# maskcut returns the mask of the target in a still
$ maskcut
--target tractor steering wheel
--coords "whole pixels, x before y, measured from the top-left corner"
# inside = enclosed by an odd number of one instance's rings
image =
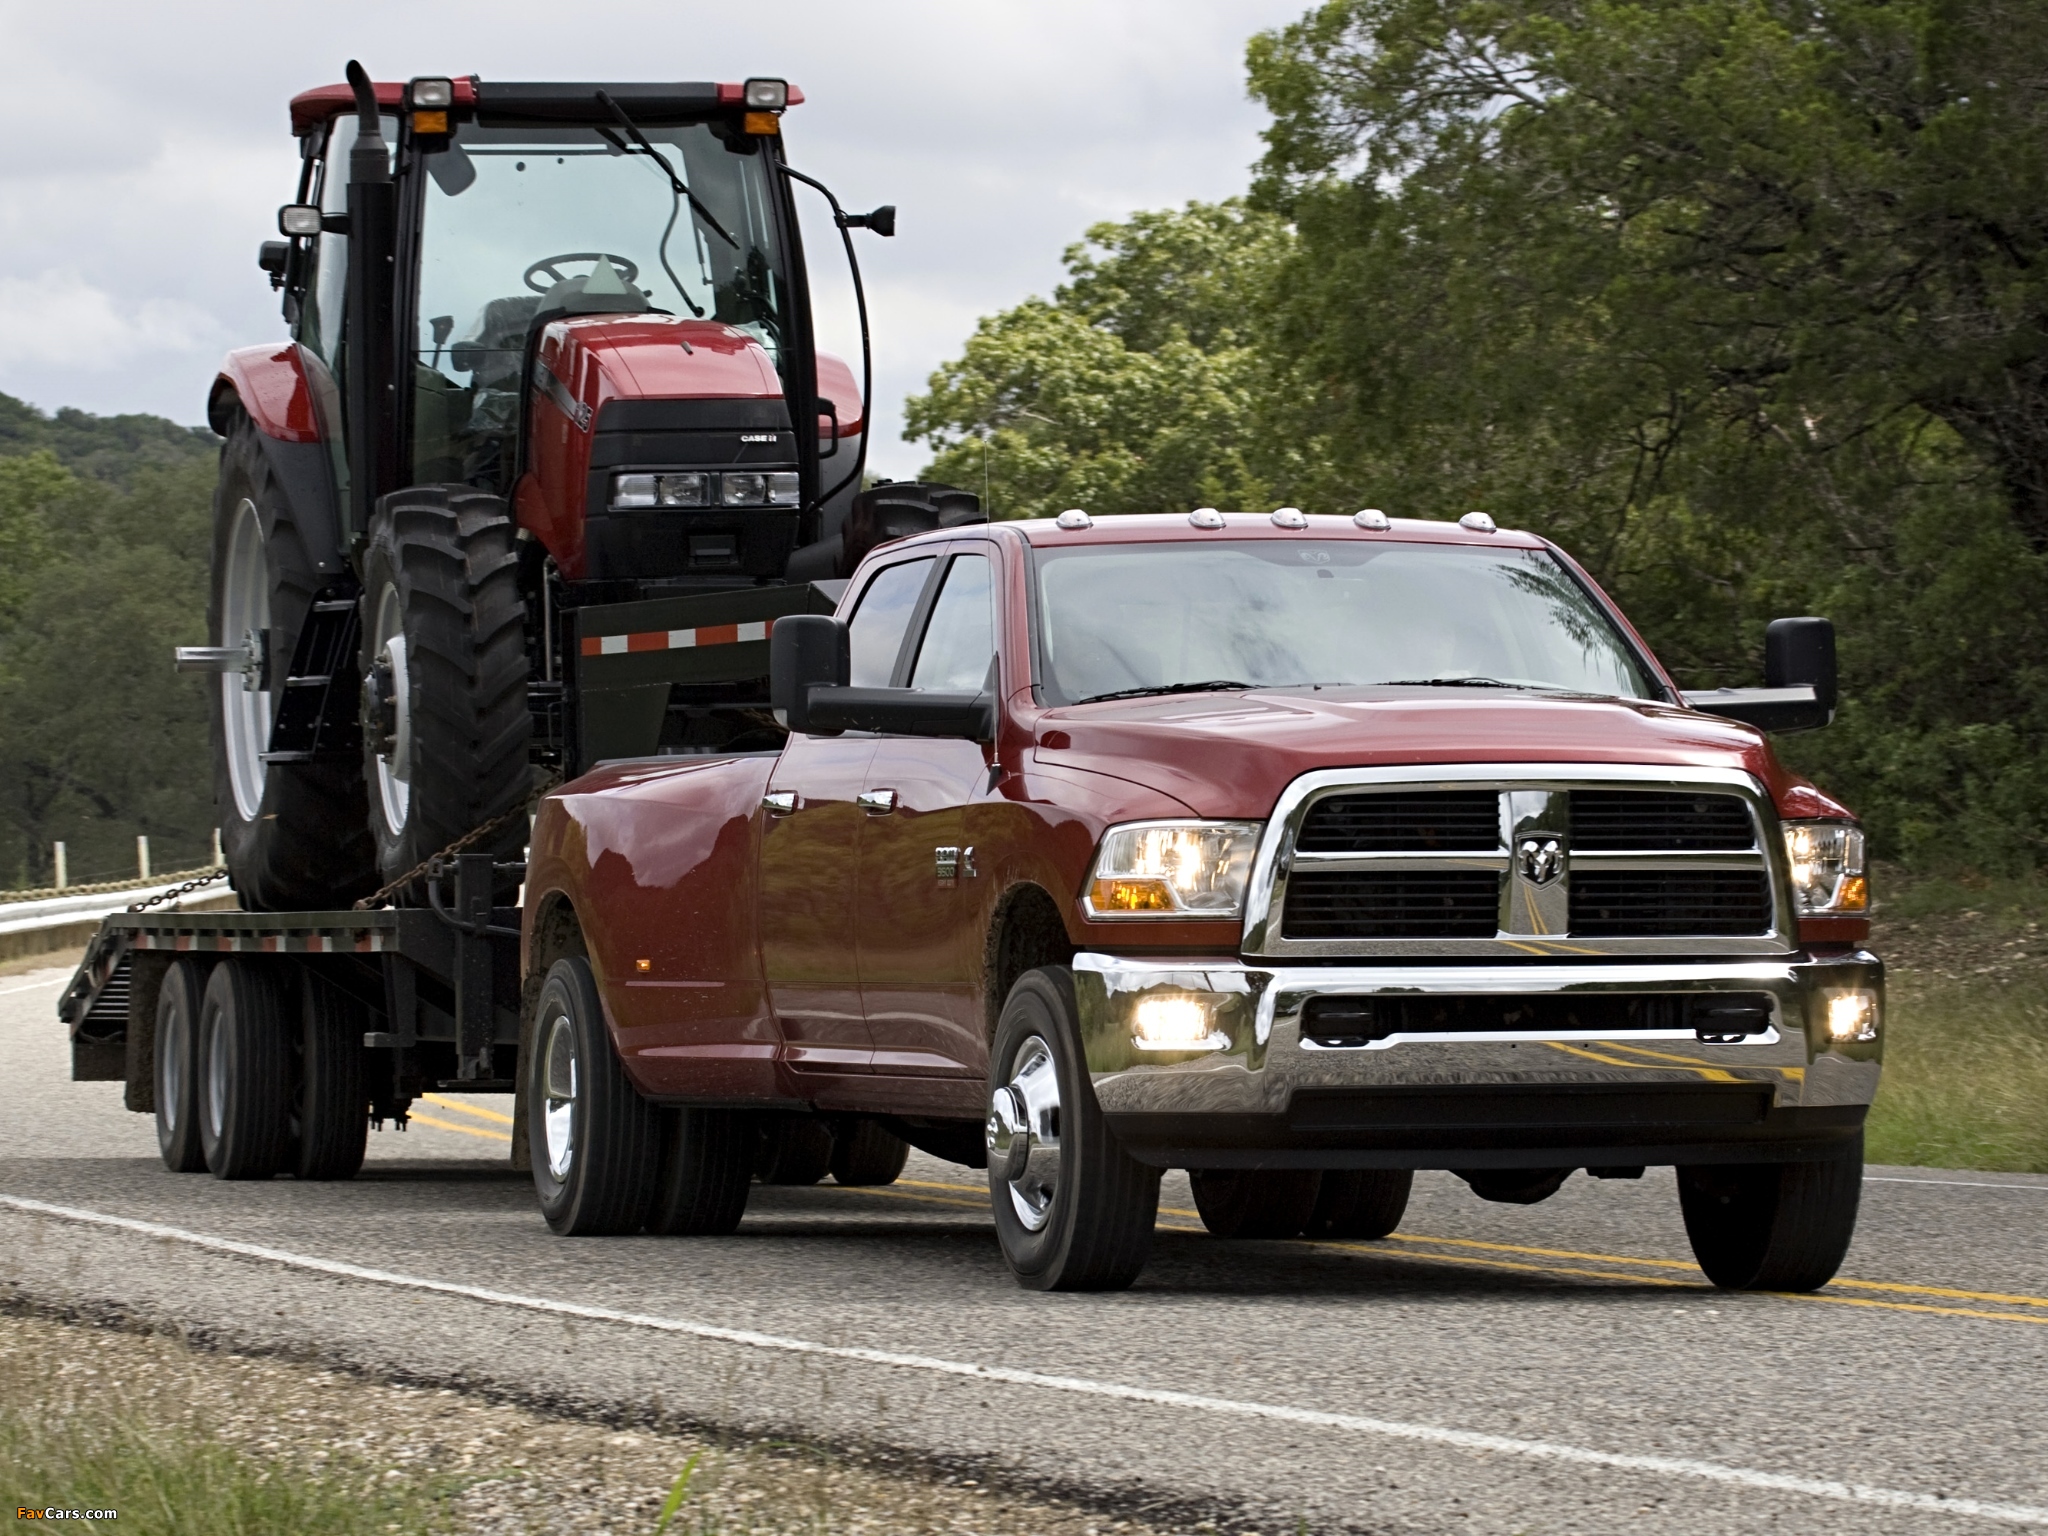
[[[523,277],[524,284],[534,292],[544,294],[568,279],[558,270],[557,263],[592,262],[607,261],[617,270],[622,281],[629,286],[636,282],[639,271],[637,264],[622,256],[600,252],[574,252],[555,255],[535,261],[526,268]],[[544,284],[536,280],[537,274],[546,274],[553,282]]]

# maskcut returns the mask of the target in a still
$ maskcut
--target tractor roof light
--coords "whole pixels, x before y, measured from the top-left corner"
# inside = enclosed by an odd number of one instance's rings
[[[775,78],[750,78],[743,85],[743,98],[745,107],[751,111],[782,111],[788,106],[789,88],[786,80]]]
[[[415,110],[445,110],[453,105],[454,92],[452,79],[436,77],[421,77],[411,80],[409,88],[410,105]]]

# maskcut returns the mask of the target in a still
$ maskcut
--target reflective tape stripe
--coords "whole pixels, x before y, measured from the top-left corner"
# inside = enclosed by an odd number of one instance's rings
[[[582,637],[579,653],[585,657],[683,649],[763,641],[769,638],[775,621],[765,620],[734,624],[700,626],[695,628]]]

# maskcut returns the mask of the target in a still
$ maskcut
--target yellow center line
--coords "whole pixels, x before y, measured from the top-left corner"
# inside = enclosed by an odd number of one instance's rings
[[[1821,1302],[1850,1306],[2044,1325],[2048,1325],[2048,1317],[2012,1312],[1998,1312],[1916,1303],[1896,1302],[1818,1293],[1790,1293],[1772,1292],[1764,1293],[1783,1300]]]
[[[421,1100],[437,1106],[485,1120],[509,1126],[515,1123],[513,1117],[500,1112],[471,1105],[435,1094],[421,1094]]]
[[[470,1135],[499,1142],[509,1143],[511,1139],[509,1134],[458,1124],[415,1112],[408,1116],[409,1122],[428,1126],[447,1131]]]

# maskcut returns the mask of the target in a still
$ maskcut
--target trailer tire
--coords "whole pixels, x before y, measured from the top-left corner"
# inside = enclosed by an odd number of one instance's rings
[[[991,1054],[989,1179],[994,1220],[1001,1249],[1019,1284],[1033,1290],[1105,1291],[1127,1288],[1141,1272],[1149,1256],[1157,1210],[1160,1172],[1133,1159],[1117,1141],[1096,1099],[1082,1053],[1072,971],[1064,965],[1029,970],[1014,983],[999,1018]]]
[[[206,1165],[217,1179],[269,1179],[287,1163],[291,1152],[292,1083],[288,1024],[296,1018],[283,976],[270,966],[228,959],[214,966],[202,997],[199,1040],[199,1121]]]
[[[786,1186],[808,1186],[818,1184],[831,1170],[836,1140],[830,1122],[814,1116],[786,1115],[769,1119],[761,1128],[754,1172],[763,1184]]]
[[[1324,1170],[1314,1207],[1303,1230],[1307,1238],[1323,1240],[1370,1240],[1385,1237],[1398,1227],[1412,1194],[1413,1170]]]
[[[368,1012],[356,1000],[308,974],[302,982],[302,1024],[295,1085],[297,1135],[293,1172],[301,1180],[348,1180],[360,1171],[366,1150],[368,1106],[363,1040]]]
[[[738,1111],[683,1108],[662,1112],[660,1161],[645,1226],[653,1235],[720,1236],[734,1232],[743,1218],[751,1191],[757,1132],[753,1117]]]
[[[339,908],[375,887],[375,864],[360,773],[349,762],[264,763],[270,730],[300,634],[321,581],[291,505],[273,477],[258,429],[238,405],[227,428],[215,494],[207,632],[215,645],[238,646],[252,630],[266,634],[267,689],[248,690],[240,673],[222,674],[208,685],[213,788],[224,856],[234,888],[247,911]]]
[[[1699,1266],[1713,1284],[1721,1289],[1799,1292],[1817,1289],[1833,1278],[1847,1252],[1855,1228],[1863,1175],[1862,1135],[1859,1131],[1852,1149],[1822,1161],[1777,1164],[1680,1166],[1676,1174],[1687,1235]]]
[[[895,1182],[906,1166],[910,1145],[873,1120],[860,1119],[841,1126],[834,1139],[830,1168],[836,1183],[845,1186],[865,1187],[884,1186]]]
[[[554,962],[542,987],[536,1014],[535,1046],[525,1091],[530,1095],[528,1118],[533,1177],[544,1218],[557,1235],[624,1235],[639,1232],[650,1211],[660,1150],[658,1112],[632,1085],[614,1048],[588,960],[575,955]]]
[[[1189,1175],[1195,1205],[1206,1229],[1213,1236],[1228,1239],[1286,1239],[1301,1236],[1316,1208],[1323,1175],[1314,1170],[1195,1170]]]
[[[205,1172],[206,1160],[201,1140],[198,1076],[199,1050],[198,1040],[205,978],[199,967],[188,961],[178,961],[166,970],[159,993],[156,1016],[153,1066],[156,1127],[162,1161],[174,1173]]]
[[[389,495],[378,506],[364,559],[362,646],[364,769],[369,822],[383,879],[396,879],[474,828],[521,806],[531,784],[529,674],[514,522],[504,499],[468,486],[421,486]],[[526,827],[515,823],[472,851],[515,856],[526,840]]]

